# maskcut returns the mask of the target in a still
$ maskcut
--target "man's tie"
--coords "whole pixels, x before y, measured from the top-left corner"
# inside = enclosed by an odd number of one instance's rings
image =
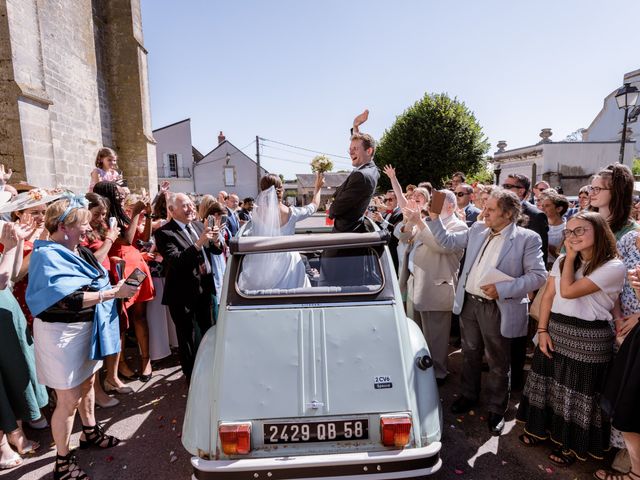
[[[211,273],[211,265],[209,259],[207,258],[208,252],[203,248],[201,252],[203,260],[201,267],[202,273],[207,273],[207,274]],[[185,227],[188,235],[187,235],[194,245],[197,240],[198,240],[199,236],[191,224],[187,224]]]

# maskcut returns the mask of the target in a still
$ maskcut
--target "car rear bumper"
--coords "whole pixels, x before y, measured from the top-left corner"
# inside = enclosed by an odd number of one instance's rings
[[[247,480],[260,479],[271,480],[288,480],[314,478],[357,479],[377,480],[422,477],[436,472],[442,465],[439,455],[441,442],[435,442],[426,447],[390,451],[282,457],[244,459],[238,460],[205,460],[192,456],[192,464],[194,471],[193,480]]]

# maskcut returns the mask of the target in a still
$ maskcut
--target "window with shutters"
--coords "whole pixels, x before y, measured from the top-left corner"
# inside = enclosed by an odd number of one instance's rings
[[[178,158],[177,154],[168,154],[168,177],[177,177],[178,175]]]

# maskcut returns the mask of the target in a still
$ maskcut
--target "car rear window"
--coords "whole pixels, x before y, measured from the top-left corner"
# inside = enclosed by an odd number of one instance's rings
[[[378,252],[371,247],[341,249],[329,248],[321,250],[248,254],[242,257],[235,280],[235,287],[238,294],[244,298],[266,297],[353,296],[376,294],[384,288],[384,277]]]

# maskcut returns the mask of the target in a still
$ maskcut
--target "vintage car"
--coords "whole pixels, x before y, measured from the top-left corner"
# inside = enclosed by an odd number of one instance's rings
[[[428,348],[418,326],[406,317],[385,234],[381,230],[358,234],[320,234],[328,228],[304,228],[295,236],[271,237],[241,236],[233,239],[216,326],[210,329],[201,342],[192,377],[182,435],[183,446],[192,454],[193,478],[202,480],[335,478],[364,479],[416,478],[430,475],[440,468],[442,412]],[[284,289],[272,288],[240,289],[238,279],[249,256],[271,254],[294,251],[305,263],[309,281],[304,287]]]

